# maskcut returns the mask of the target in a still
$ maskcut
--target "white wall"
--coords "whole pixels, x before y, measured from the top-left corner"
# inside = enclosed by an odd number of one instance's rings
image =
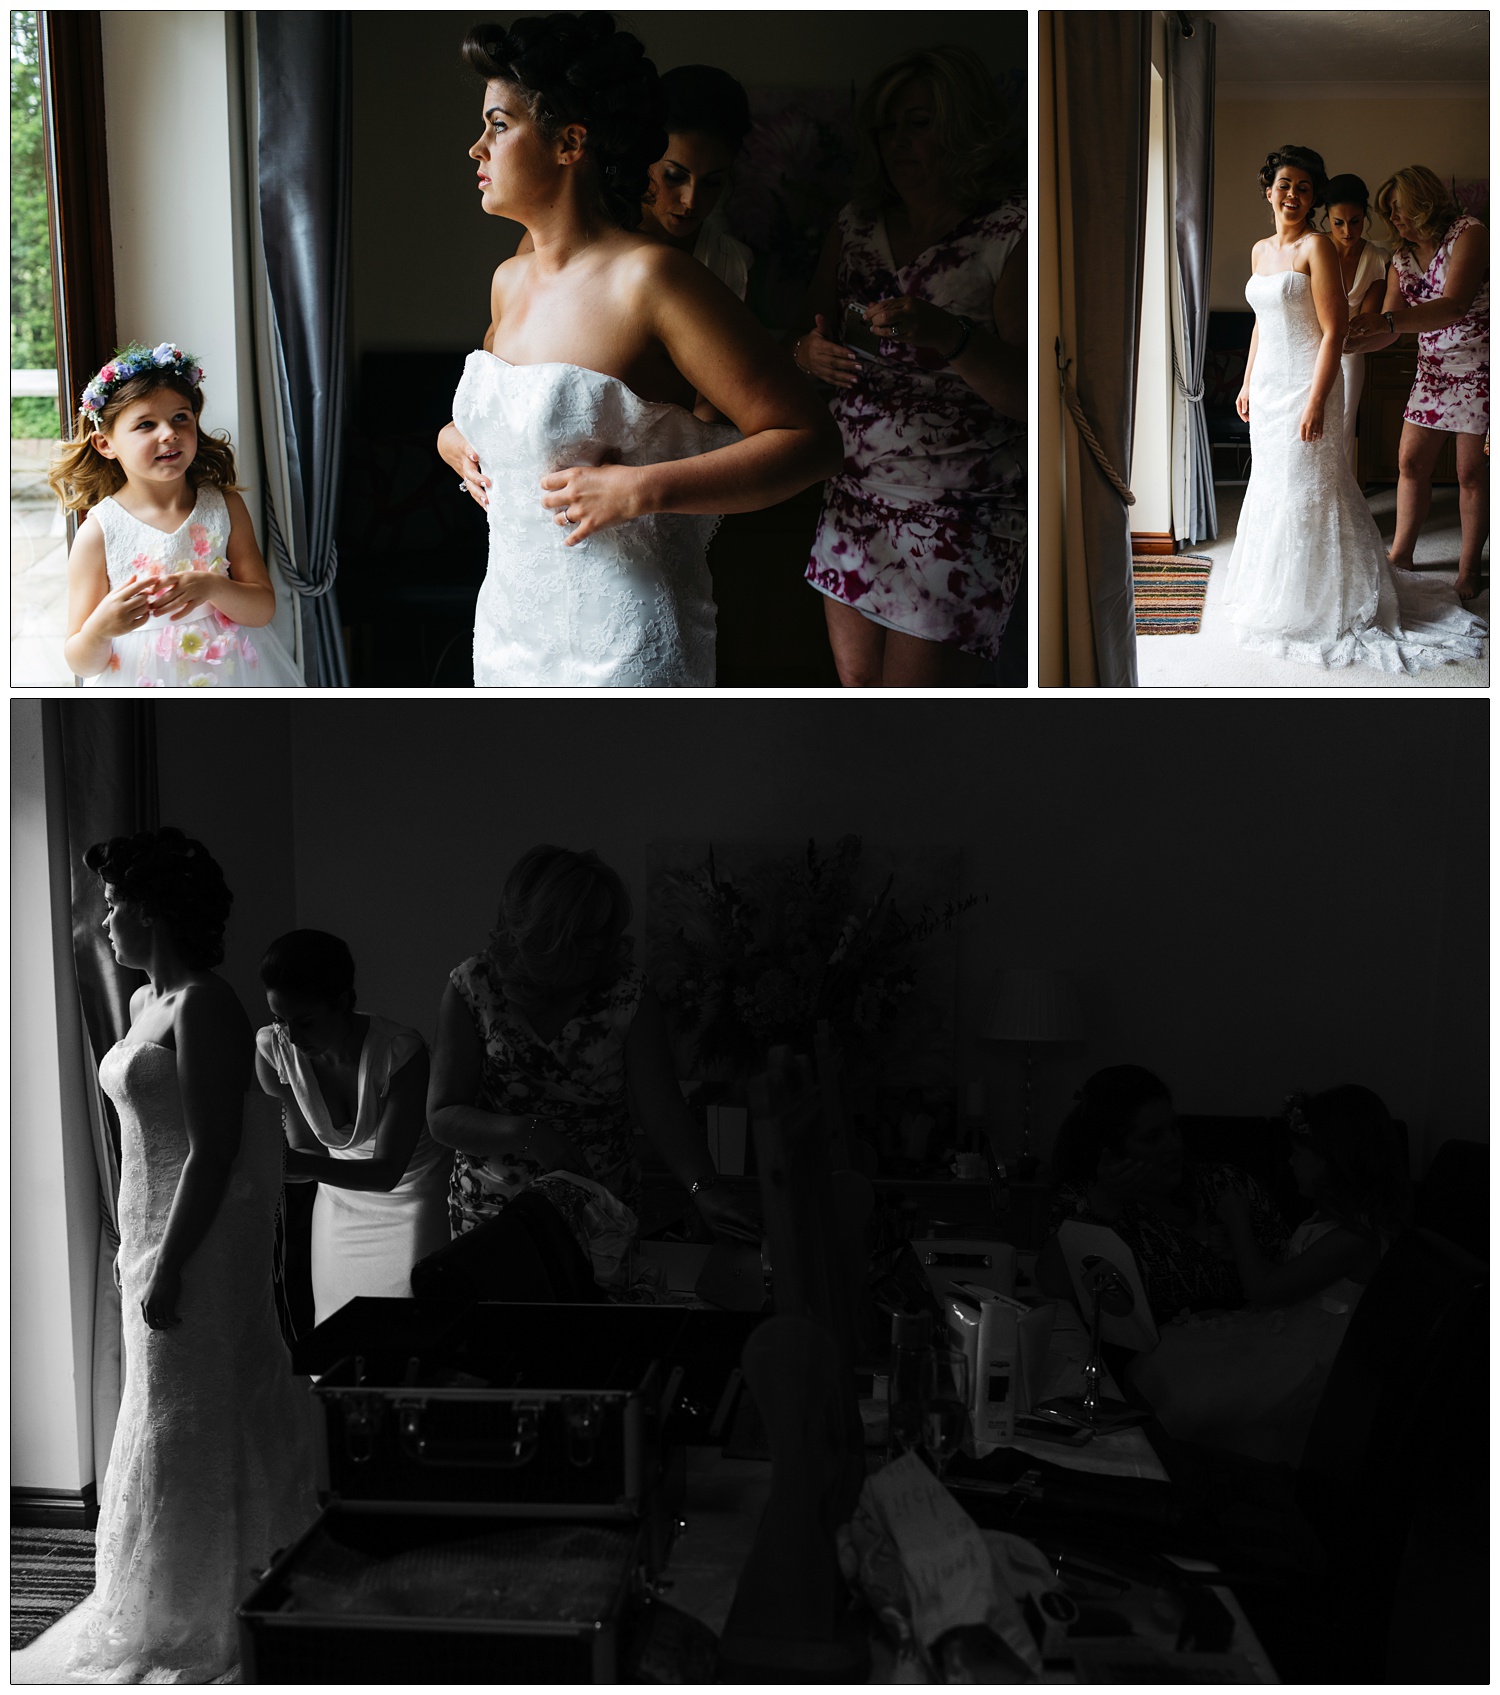
[[[263,493],[252,324],[244,105],[239,13],[106,11],[102,15],[107,146],[118,334],[121,342],[170,340],[199,357],[205,371],[203,424],[208,429],[229,431],[248,509],[260,537]],[[291,647],[294,600],[272,561],[268,561],[277,591],[276,633]]]
[[[1161,535],[1172,533],[1171,415],[1172,361],[1168,275],[1168,233],[1167,199],[1169,186],[1164,77],[1165,47],[1162,15],[1153,13],[1153,63],[1151,76],[1147,206],[1133,452],[1128,481],[1137,501],[1129,516],[1132,533]]]
[[[1087,985],[1088,1042],[1040,1061],[1036,1112],[1045,1143],[1083,1077],[1101,1065],[1132,1059],[1160,1070],[1187,1111],[1272,1112],[1290,1089],[1362,1080],[1428,1139],[1487,1135],[1487,1059],[1483,1040],[1451,1040],[1455,1007],[1471,1035],[1488,1002],[1483,929],[1468,929],[1472,879],[1441,868],[1484,865],[1470,809],[1392,804],[1393,784],[1432,767],[1463,723],[1471,781],[1483,789],[1483,705],[1434,701],[1418,714],[1363,700],[1157,702],[1011,702],[980,738],[971,704],[913,699],[890,711],[813,699],[695,703],[536,701],[286,703],[288,736],[256,734],[263,707],[224,701],[211,714],[161,704],[163,816],[201,834],[230,867],[258,855],[268,906],[293,922],[343,933],[356,953],[365,1003],[430,1032],[447,970],[484,941],[503,873],[520,850],[542,839],[598,848],[643,898],[647,843],[682,836],[826,842],[848,831],[899,844],[957,844],[964,852],[964,885],[991,898],[965,925],[960,946],[959,1083],[985,1079],[1004,1143],[1016,1135],[1018,1055],[984,1051],[974,1034],[1001,965],[1034,963],[1074,969]],[[244,936],[237,907],[229,973],[259,1018],[255,960],[274,930]],[[239,748],[233,784],[200,780],[225,744]],[[278,839],[296,851],[295,873],[272,862]],[[291,834],[264,823],[283,812]]]
[[[84,1093],[76,985],[67,951],[54,945],[54,893],[66,889],[66,852],[48,830],[41,704],[33,699],[11,703],[10,1281],[11,1293],[11,1484],[17,1488],[77,1492],[93,1480],[91,1385],[92,1314],[98,1238],[98,1182]]]
[[[1357,83],[1295,84],[1233,80],[1235,68],[1219,60],[1215,115],[1214,224],[1210,302],[1213,309],[1248,310],[1244,295],[1252,246],[1273,229],[1270,209],[1258,187],[1257,174],[1268,152],[1285,143],[1305,145],[1321,153],[1330,176],[1352,171],[1364,179],[1372,195],[1397,168],[1423,163],[1442,177],[1474,178],[1488,176],[1489,101],[1487,84]],[[1378,241],[1388,234],[1378,220],[1371,233]]]

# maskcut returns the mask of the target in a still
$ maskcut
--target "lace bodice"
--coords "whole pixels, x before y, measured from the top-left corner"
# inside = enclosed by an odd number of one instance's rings
[[[714,686],[715,609],[705,553],[717,518],[665,513],[645,516],[568,546],[554,512],[542,506],[541,478],[550,471],[611,461],[640,466],[691,457],[737,440],[732,426],[705,423],[680,406],[643,400],[617,378],[568,364],[515,366],[482,350],[470,354],[454,402],[454,421],[475,450],[489,480],[489,564],[476,609],[474,676],[478,686]]]

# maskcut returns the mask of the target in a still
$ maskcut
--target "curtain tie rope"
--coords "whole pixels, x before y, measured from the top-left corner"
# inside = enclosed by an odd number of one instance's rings
[[[1072,361],[1063,359],[1060,340],[1056,344],[1061,391],[1066,406],[1100,470],[1119,494],[1127,507],[1136,504],[1136,498],[1109,460],[1085,414],[1068,374]]]
[[[1182,375],[1176,348],[1173,348],[1173,371],[1178,390],[1182,397],[1191,404],[1200,404],[1204,398],[1205,384],[1201,379],[1195,391],[1190,389]]]

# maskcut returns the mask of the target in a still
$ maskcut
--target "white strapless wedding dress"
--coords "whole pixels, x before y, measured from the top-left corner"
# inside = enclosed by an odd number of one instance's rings
[[[141,1309],[188,1149],[175,1050],[149,1042],[122,1042],[100,1063],[100,1082],[117,1106],[121,1125],[120,1272],[125,1377],[96,1534],[96,1590],[11,1661],[13,1682],[236,1682],[239,1659],[235,1611],[272,1555],[302,1532],[316,1515],[313,1406],[306,1382],[294,1378],[276,1318],[272,1289],[275,1214],[280,1191],[282,1137],[278,1104],[256,1093],[247,1097],[241,1144],[214,1222],[183,1268],[177,1326],[148,1330]]]
[[[600,532],[569,548],[555,512],[542,506],[541,477],[556,470],[611,461],[640,466],[695,456],[738,440],[733,426],[705,423],[680,406],[643,400],[617,378],[566,363],[514,366],[484,350],[470,353],[454,402],[454,421],[476,451],[489,487],[489,566],[476,606],[473,671],[476,687],[713,687],[715,680],[715,608],[705,552],[719,519],[709,515],[655,514]]]
[[[1321,337],[1309,276],[1291,271],[1250,277],[1245,294],[1257,317],[1258,345],[1249,391],[1252,467],[1227,574],[1223,605],[1242,645],[1270,651],[1280,657],[1330,666],[1365,665],[1387,672],[1408,672],[1483,653],[1487,624],[1460,604],[1450,583],[1390,568],[1378,527],[1349,469],[1343,446],[1344,394],[1342,372],[1337,373],[1325,405],[1323,436],[1313,443],[1300,440],[1300,422],[1310,393]]]

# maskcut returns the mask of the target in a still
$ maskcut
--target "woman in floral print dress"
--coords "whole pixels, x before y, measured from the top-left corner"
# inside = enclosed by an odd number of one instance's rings
[[[642,971],[630,964],[630,897],[620,877],[593,854],[540,845],[522,856],[507,879],[491,944],[453,970],[442,1001],[428,1100],[430,1134],[455,1150],[449,1198],[449,1222],[455,1238],[498,1214],[514,1195],[530,1187],[556,1206],[599,1275],[634,1229],[641,1177],[634,1150],[633,1113],[711,1227],[758,1238],[758,1228],[718,1182],[703,1132],[685,1108],[670,1055],[661,1008]],[[619,1282],[628,1284],[628,1268],[620,1265]]]
[[[1377,192],[1377,205],[1398,236],[1382,312],[1351,321],[1348,347],[1368,353],[1389,345],[1403,334],[1419,334],[1419,365],[1405,414],[1401,441],[1396,530],[1389,556],[1391,564],[1412,570],[1414,547],[1430,506],[1432,474],[1448,433],[1456,433],[1462,543],[1456,589],[1461,600],[1474,600],[1480,592],[1481,557],[1488,532],[1488,465],[1484,451],[1489,427],[1488,233],[1482,223],[1464,213],[1440,178],[1423,166],[1398,170]]]
[[[999,196],[1000,117],[993,84],[974,55],[953,47],[906,54],[874,78],[859,111],[863,156],[852,200],[831,232],[811,291],[816,323],[793,347],[800,367],[838,390],[832,406],[844,439],[844,470],[825,486],[822,515],[805,577],[822,595],[834,657],[844,686],[960,686],[984,681],[984,661],[994,661],[1025,568],[1026,382],[1023,352],[1027,321],[1024,202]]]

